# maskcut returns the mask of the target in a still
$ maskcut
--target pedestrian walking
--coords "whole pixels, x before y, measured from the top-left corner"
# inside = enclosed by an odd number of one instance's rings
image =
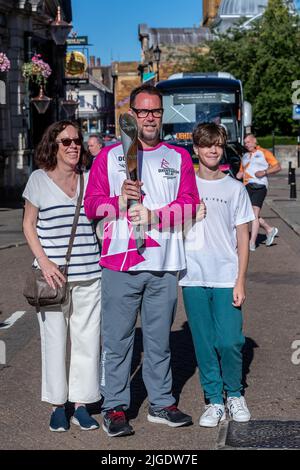
[[[166,424],[172,427],[182,426],[191,423],[191,417],[177,409],[172,392],[172,381],[169,338],[177,303],[177,272],[185,267],[185,258],[182,237],[182,227],[186,208],[193,214],[199,201],[191,157],[186,150],[160,141],[160,134],[163,111],[161,94],[154,86],[144,85],[132,91],[130,98],[130,113],[137,121],[139,140],[140,183],[126,179],[126,169],[123,160],[124,152],[121,144],[104,148],[92,167],[85,199],[85,209],[89,218],[106,217],[100,264],[103,268],[102,285],[102,361],[101,392],[104,397],[103,410],[103,428],[109,436],[129,435],[134,432],[125,413],[130,405],[130,376],[135,327],[138,311],[141,313],[144,352],[143,365],[143,379],[148,393],[149,409],[147,418],[150,422]],[[144,247],[139,252],[132,234],[134,225],[142,225],[145,231]],[[138,201],[142,195],[142,202],[131,207],[128,212],[129,200]]]
[[[99,252],[97,240],[90,221],[86,217],[82,204],[66,279],[57,267],[65,263],[65,257],[68,246],[80,188],[79,174],[82,173],[86,155],[84,151],[82,135],[78,124],[70,121],[60,121],[48,126],[36,151],[36,162],[39,168],[31,174],[23,194],[25,199],[24,234],[35,258],[34,266],[40,268],[48,284],[53,288],[67,281],[67,297],[62,305],[50,307],[41,307],[38,316],[41,338],[42,368],[42,400],[52,404],[52,412],[49,425],[51,431],[67,431],[69,424],[66,417],[65,404],[68,400],[75,403],[75,412],[71,421],[84,430],[98,429],[99,424],[87,411],[85,405],[100,400],[100,378],[99,374],[100,354],[100,328],[101,272],[98,263]],[[67,334],[69,327],[71,344],[69,376],[67,381],[66,356]],[[84,183],[86,187],[88,174],[84,172]]]
[[[230,418],[239,422],[247,422],[251,417],[242,393],[242,349],[245,340],[242,331],[242,314],[241,307],[245,300],[245,283],[249,252],[248,222],[255,220],[249,197],[243,185],[229,175],[225,175],[219,168],[226,140],[226,132],[223,127],[214,123],[198,124],[193,133],[194,152],[199,157],[199,167],[196,177],[197,186],[202,200],[206,206],[206,218],[197,222],[186,232],[185,245],[187,264],[186,270],[181,274],[179,283],[183,289],[184,303],[194,343],[201,383],[207,404],[199,422],[200,426],[213,427],[225,419],[225,398]]]
[[[244,144],[248,152],[243,155],[241,162],[240,169],[236,176],[238,179],[242,179],[250,197],[255,216],[255,220],[251,223],[251,236],[249,244],[250,251],[255,251],[256,247],[256,241],[260,225],[266,231],[266,246],[272,246],[275,237],[278,233],[278,228],[270,226],[260,215],[264,200],[267,194],[268,182],[268,176],[277,173],[281,170],[281,165],[272,153],[268,150],[257,145],[256,137],[252,134],[247,134],[244,140]]]

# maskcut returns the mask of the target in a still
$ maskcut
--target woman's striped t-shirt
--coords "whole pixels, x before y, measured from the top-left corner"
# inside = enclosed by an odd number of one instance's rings
[[[44,170],[36,170],[31,174],[22,196],[39,209],[37,224],[37,235],[44,250],[49,259],[59,265],[64,265],[74,217],[76,209],[77,199],[79,195],[79,177],[76,197],[72,198],[67,195],[47,174]],[[70,261],[68,271],[68,280],[72,281],[93,279],[101,276],[101,269],[99,265],[99,258],[100,256],[98,242],[91,222],[86,217],[82,203]],[[85,188],[88,180],[88,173],[84,173]],[[37,266],[36,259],[33,264]]]

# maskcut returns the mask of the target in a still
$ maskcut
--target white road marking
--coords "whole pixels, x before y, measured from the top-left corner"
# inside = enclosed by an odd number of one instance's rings
[[[0,330],[8,329],[9,328],[19,319],[27,312],[25,311],[15,311],[10,317],[3,321],[3,327],[0,323]]]
[[[1,365],[5,365],[6,363],[6,345],[4,341],[0,341],[0,363]]]

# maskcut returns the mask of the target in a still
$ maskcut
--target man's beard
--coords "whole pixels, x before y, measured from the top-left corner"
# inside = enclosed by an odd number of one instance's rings
[[[154,131],[151,137],[143,132],[143,129],[140,129],[139,132],[139,136],[140,140],[146,143],[146,144],[150,144],[158,142],[160,139],[160,130],[159,128],[155,128],[155,133]]]

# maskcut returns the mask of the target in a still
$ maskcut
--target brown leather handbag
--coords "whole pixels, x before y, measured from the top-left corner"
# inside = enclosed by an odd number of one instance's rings
[[[61,287],[57,284],[55,290],[50,286],[45,279],[41,270],[32,266],[32,270],[25,283],[23,294],[26,298],[29,304],[38,308],[44,306],[59,305],[65,301],[67,292],[67,282],[63,283]],[[70,259],[79,217],[83,195],[84,187],[84,181],[83,174],[80,174],[80,193],[78,199],[75,213],[66,257],[66,264],[63,266],[59,266],[59,271],[67,278],[68,266]]]

